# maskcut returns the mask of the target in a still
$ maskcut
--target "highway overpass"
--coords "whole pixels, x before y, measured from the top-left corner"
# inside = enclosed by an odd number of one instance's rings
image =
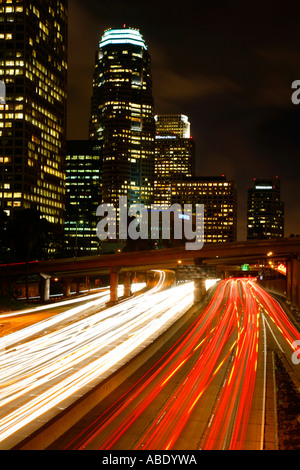
[[[86,275],[110,274],[111,302],[116,300],[119,275],[123,273],[125,277],[125,292],[130,292],[130,277],[124,274],[139,271],[148,271],[152,269],[176,269],[178,262],[183,264],[210,265],[219,266],[219,272],[222,271],[222,266],[227,266],[267,260],[271,252],[273,259],[285,260],[287,270],[286,275],[286,294],[292,305],[299,309],[300,305],[300,238],[291,237],[271,240],[255,240],[222,244],[205,244],[201,250],[186,250],[185,245],[177,247],[158,250],[141,251],[121,253],[46,261],[33,261],[29,263],[4,264],[0,265],[0,276],[2,287],[12,278],[23,275],[27,269],[27,274],[40,274],[44,281],[44,298],[47,299],[49,292],[50,278],[57,276],[64,279],[67,285],[66,292],[72,279]],[[226,277],[225,267],[223,271]]]

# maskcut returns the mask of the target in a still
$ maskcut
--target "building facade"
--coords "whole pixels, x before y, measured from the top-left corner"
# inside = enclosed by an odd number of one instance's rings
[[[97,51],[93,83],[93,91],[91,104],[90,139],[101,140],[103,147],[103,165],[102,192],[103,202],[118,204],[118,196],[127,196],[129,205],[140,203],[149,208],[153,198],[154,162],[154,146],[155,128],[153,106],[151,66],[151,60],[145,41],[138,30],[124,27],[123,29],[110,29],[104,32]]]
[[[154,192],[154,203],[163,206],[169,206],[171,203],[171,188],[174,183],[184,177],[191,177],[194,175],[195,157],[195,145],[193,140],[190,136],[190,124],[186,115],[155,115],[156,128],[155,145],[155,169]]]
[[[99,240],[96,234],[97,219],[96,214],[97,207],[101,203],[102,195],[102,166],[101,143],[96,141],[88,140],[72,140],[67,142],[66,169],[66,206],[65,235],[65,246],[66,254],[72,256],[77,256],[96,253],[99,251]]]
[[[156,133],[159,135],[174,135],[180,138],[190,138],[190,123],[187,116],[183,114],[166,114],[162,115],[155,115],[154,120],[155,118]]]
[[[248,188],[247,215],[247,239],[269,239],[284,237],[284,204],[281,200],[280,193],[280,181],[278,177],[274,179],[254,179],[253,187]]]
[[[184,204],[192,204],[194,213],[196,204],[204,204],[204,243],[220,243],[233,242],[237,240],[237,189],[235,183],[227,180],[224,176],[218,177],[194,177],[190,178],[184,178],[179,181],[173,182],[171,186],[171,204],[179,203],[183,209]]]
[[[44,218],[59,228],[63,228],[65,209],[65,158],[67,79],[67,0],[50,0],[46,2],[42,0],[5,0],[0,3],[0,80],[4,82],[6,91],[6,104],[0,104],[0,204],[9,216],[18,208],[36,208]]]

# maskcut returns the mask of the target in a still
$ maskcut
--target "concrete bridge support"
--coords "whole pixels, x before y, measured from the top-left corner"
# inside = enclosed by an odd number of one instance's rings
[[[292,303],[290,304],[298,310],[300,310],[300,258],[296,256],[287,259],[287,299]]]
[[[50,283],[51,275],[46,274],[44,273],[40,273],[41,279],[40,292],[41,300],[45,302],[49,300],[50,298]]]
[[[123,274],[124,292],[124,297],[128,297],[132,294],[131,289],[131,277],[132,273],[130,272],[124,272]]]
[[[116,302],[118,299],[118,289],[119,273],[119,269],[117,268],[110,268],[110,302]]]
[[[71,286],[72,278],[67,278],[63,279],[63,293],[64,297],[69,297],[71,293]]]
[[[198,279],[194,279],[194,304],[200,302],[203,298],[206,292],[205,278],[200,278]]]

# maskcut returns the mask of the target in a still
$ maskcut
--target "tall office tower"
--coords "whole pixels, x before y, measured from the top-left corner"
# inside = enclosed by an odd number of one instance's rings
[[[156,115],[155,118],[156,129],[156,133],[160,135],[175,135],[181,138],[190,138],[190,124],[186,115],[180,114],[170,114],[166,115]]]
[[[203,177],[183,178],[182,180],[173,182],[171,188],[171,204],[178,203],[183,208],[185,204],[191,204],[194,212],[197,204],[204,204],[204,243],[223,243],[236,241],[237,237],[237,191],[235,183],[231,181],[227,181],[226,177],[222,176],[220,177]]]
[[[278,177],[274,179],[254,179],[254,184],[252,188],[248,188],[248,200],[247,217],[248,221],[247,234],[247,239],[266,239],[279,238],[284,236],[284,204],[280,199],[280,181]]]
[[[148,207],[152,203],[154,170],[154,147],[155,127],[153,111],[151,60],[144,39],[138,30],[124,27],[123,29],[110,29],[105,32],[99,44],[99,49],[96,54],[96,61],[93,82],[93,92],[91,104],[90,139],[101,139],[103,146],[103,201],[118,204],[118,196],[127,196],[128,204],[141,203]]]
[[[99,249],[99,240],[96,233],[97,222],[96,211],[98,206],[101,202],[102,196],[101,191],[102,187],[101,182],[102,176],[101,159],[101,143],[97,141],[87,140],[69,140],[67,144],[66,167],[66,206],[65,235],[65,241],[64,245],[68,256],[77,256],[96,253]]]
[[[180,180],[184,177],[191,177],[194,175],[195,157],[195,145],[193,140],[190,136],[190,124],[186,115],[159,115],[155,116],[156,127],[155,148],[155,170],[154,193],[154,203],[163,206],[170,206],[171,202],[171,187],[174,182]]]
[[[6,104],[0,104],[0,204],[9,215],[17,208],[37,208],[42,216],[59,228],[63,226],[64,218],[65,178],[64,170],[65,164],[66,114],[67,74],[67,0],[2,0],[0,4],[0,78],[6,85]]]

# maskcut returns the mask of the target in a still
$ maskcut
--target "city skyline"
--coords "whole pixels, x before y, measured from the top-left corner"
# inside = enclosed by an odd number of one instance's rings
[[[300,197],[299,190],[300,34],[297,22],[300,5],[293,9],[291,0],[277,0],[242,4],[238,0],[215,1],[213,6],[194,0],[163,2],[126,2],[119,0],[0,0],[0,450],[98,450],[100,465],[201,464],[202,450],[300,450]]]
[[[188,2],[183,18],[176,2],[171,9],[163,3],[158,10],[156,2],[136,9],[134,2],[126,6],[121,2],[105,3],[72,1],[69,7],[69,75],[68,139],[87,138],[88,132],[87,118],[90,112],[91,76],[94,65],[94,51],[103,31],[108,28],[128,26],[140,30],[148,46],[152,61],[154,108],[155,114],[186,114],[191,122],[192,134],[196,143],[196,175],[201,176],[218,176],[222,174],[238,183],[238,239],[246,239],[247,199],[247,190],[254,178],[271,178],[280,177],[282,198],[286,206],[285,227],[286,236],[300,232],[298,212],[299,208],[297,161],[299,150],[299,137],[297,131],[299,109],[291,101],[291,84],[297,78],[297,68],[299,52],[296,39],[299,35],[295,18],[288,15],[288,5],[281,2],[273,2],[271,11],[266,5],[261,6],[257,16],[255,3],[249,8],[247,19],[242,23],[242,11],[236,2],[231,2],[231,8],[200,6],[195,2]]]
[[[96,212],[91,203],[100,202],[113,204],[121,219],[122,206],[125,196],[126,204],[143,204],[149,210],[152,203],[167,210],[175,201],[177,206],[193,203],[193,224],[198,220],[194,209],[200,205],[204,205],[204,242],[212,243],[237,241],[237,209],[236,186],[234,182],[228,182],[225,177],[209,177],[197,178],[195,174],[195,142],[191,135],[191,126],[187,116],[182,114],[154,114],[152,86],[151,57],[141,32],[124,24],[122,28],[109,28],[104,31],[95,54],[95,66],[93,74],[93,88],[91,100],[91,113],[89,121],[89,140],[81,141],[68,140],[68,147],[73,150],[66,157],[67,198],[71,204],[66,207],[66,244],[78,254],[81,248],[85,251],[90,244],[90,249],[98,247],[90,227],[91,215]],[[115,243],[100,244],[100,251],[107,249],[111,252],[116,251],[142,248],[138,243],[135,247],[117,241],[117,231],[111,227],[109,237]],[[90,162],[93,157],[90,143],[101,142],[101,172],[97,175],[97,163],[92,179],[87,175],[91,172]],[[163,230],[154,244],[158,247],[175,245],[175,240],[164,241]],[[99,193],[95,200],[92,187],[98,181]],[[88,210],[83,214],[83,204]]]

